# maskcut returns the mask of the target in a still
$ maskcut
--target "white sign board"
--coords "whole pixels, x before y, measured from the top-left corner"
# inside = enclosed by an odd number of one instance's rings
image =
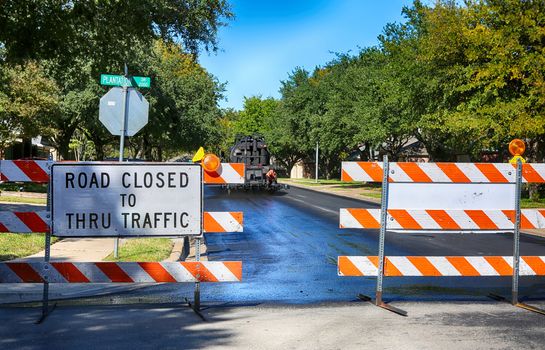
[[[52,235],[63,237],[134,236],[197,236],[201,234],[202,220],[202,168],[199,164],[161,163],[57,163],[52,166],[51,176],[52,212]]]
[[[472,210],[515,209],[515,197],[516,184],[512,183],[503,183],[499,184],[491,183],[389,183],[388,206],[389,209],[456,210]],[[398,232],[421,232],[418,230],[404,230]],[[432,230],[428,232],[441,232]],[[449,231],[452,232],[464,232],[462,231]],[[490,230],[489,232],[500,232]],[[396,232],[398,230],[390,230]]]
[[[497,184],[475,183],[389,183],[388,209],[413,209],[462,210],[515,209],[515,193],[516,185],[513,183]]]

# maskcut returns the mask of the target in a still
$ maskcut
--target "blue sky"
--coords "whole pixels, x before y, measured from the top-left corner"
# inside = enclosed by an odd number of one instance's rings
[[[311,70],[318,65],[322,65],[334,58],[333,52],[357,52],[359,47],[377,45],[377,37],[386,23],[403,21],[401,12],[403,5],[410,5],[413,1],[405,0],[280,0],[231,0],[231,5],[236,17],[228,26],[220,29],[218,37],[220,50],[215,54],[202,53],[199,60],[202,65],[222,82],[227,83],[225,95],[227,99],[220,102],[220,106],[241,109],[243,105],[243,98],[256,95],[279,97],[280,80],[285,80],[293,69],[298,66]]]

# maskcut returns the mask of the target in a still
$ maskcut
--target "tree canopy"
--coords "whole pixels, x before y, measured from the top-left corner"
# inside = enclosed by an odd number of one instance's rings
[[[483,154],[493,154],[499,162],[506,158],[507,144],[512,138],[524,138],[529,146],[528,157],[534,161],[543,161],[545,157],[545,3],[541,1],[495,0],[468,0],[463,3],[446,0],[427,5],[418,0],[402,10],[406,21],[386,24],[376,46],[363,48],[355,54],[337,54],[336,58],[317,67],[311,72],[297,68],[281,83],[279,105],[271,119],[270,143],[280,161],[290,168],[294,159],[313,163],[315,143],[319,143],[322,154],[321,165],[326,176],[338,176],[340,161],[357,152],[362,159],[368,159],[371,149],[397,160],[408,156],[406,145],[417,140],[426,148],[430,161],[483,160]]]
[[[218,48],[217,37],[218,28],[234,17],[226,0],[157,1],[133,1],[83,0],[79,1],[47,0],[3,1],[0,10],[0,78],[5,84],[0,85],[0,131],[3,141],[7,141],[7,134],[28,137],[38,134],[49,136],[64,159],[74,156],[70,152],[71,139],[76,136],[91,141],[94,148],[93,157],[99,160],[116,152],[112,144],[115,139],[104,129],[98,120],[98,100],[107,90],[99,85],[100,73],[122,73],[124,63],[128,64],[130,74],[151,76],[152,89],[142,91],[151,102],[150,122],[135,138],[129,141],[133,154],[150,159],[162,159],[166,156],[192,149],[198,145],[217,142],[217,125],[220,115],[218,103],[224,87],[198,64],[198,54],[202,51],[214,51]]]

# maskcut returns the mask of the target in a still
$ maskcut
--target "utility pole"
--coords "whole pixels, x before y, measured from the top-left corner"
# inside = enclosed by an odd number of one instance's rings
[[[316,150],[315,167],[315,183],[318,183],[318,176],[319,158],[319,144],[317,140],[316,145]]]

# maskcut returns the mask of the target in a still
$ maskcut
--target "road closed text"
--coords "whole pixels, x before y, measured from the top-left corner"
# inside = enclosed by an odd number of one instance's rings
[[[146,172],[140,174],[136,172],[123,172],[121,176],[121,180],[123,188],[155,188],[183,188],[188,186],[188,174],[184,172],[156,172],[158,173]],[[79,173],[67,172],[65,175],[65,186],[67,189],[82,188],[108,188],[110,184],[110,174],[102,172],[100,173]]]
[[[53,167],[53,198],[54,234],[61,236],[88,236],[90,232],[98,236],[165,235],[199,235],[201,230],[201,210],[202,183],[200,166],[184,164],[161,165],[139,164],[122,164],[63,165]]]

